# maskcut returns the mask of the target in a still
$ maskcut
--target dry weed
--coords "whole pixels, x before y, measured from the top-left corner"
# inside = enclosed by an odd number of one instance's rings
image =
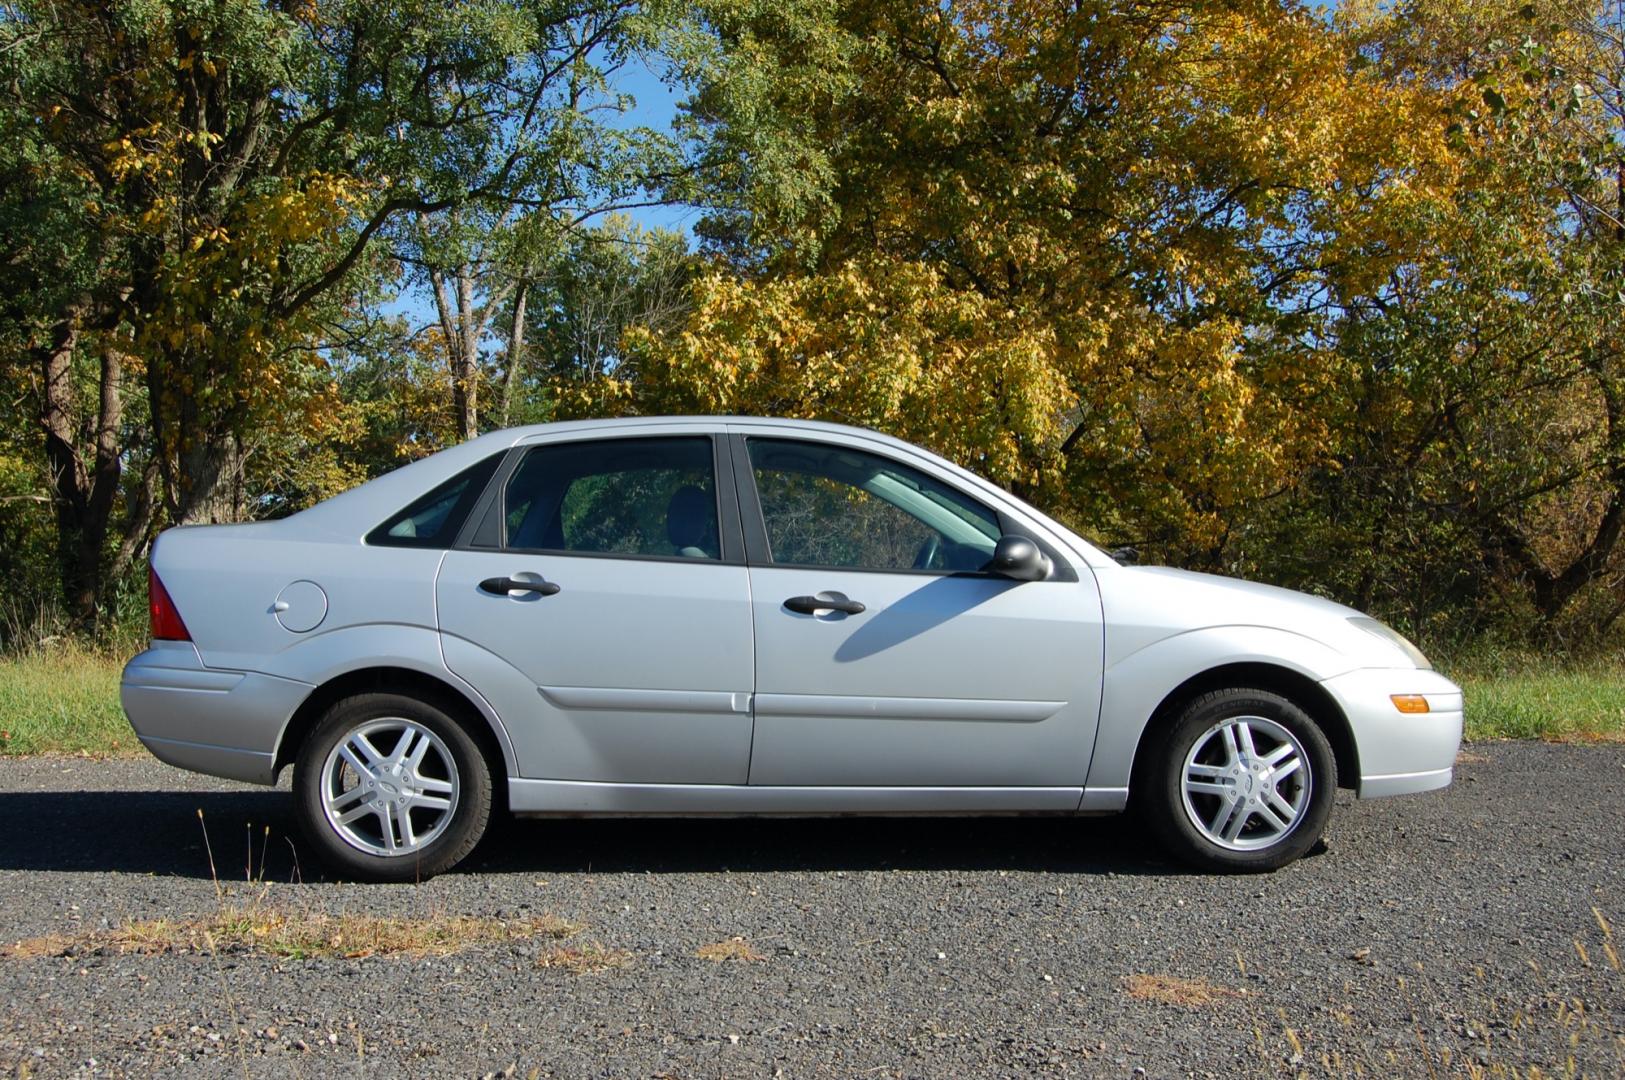
[[[763,961],[767,959],[765,955],[757,951],[740,935],[725,940],[700,947],[695,953],[698,958],[718,963],[729,961],[750,963]]]
[[[276,907],[226,908],[204,917],[131,921],[118,927],[73,935],[53,934],[24,939],[0,948],[0,957],[21,959],[104,951],[122,954],[151,955],[192,952],[247,952],[295,958],[340,956],[350,958],[387,954],[446,955],[477,945],[542,937],[562,940],[582,928],[552,915],[515,921],[467,916],[432,916],[424,918],[343,914],[295,913]]]
[[[609,948],[595,940],[587,940],[578,945],[558,945],[544,952],[537,961],[539,967],[551,969],[561,969],[576,975],[599,974],[629,966],[633,957],[629,951]]]
[[[1191,1007],[1205,1007],[1223,999],[1240,996],[1240,991],[1210,983],[1204,980],[1162,975],[1136,974],[1125,979],[1125,991],[1132,998],[1163,1004]]]

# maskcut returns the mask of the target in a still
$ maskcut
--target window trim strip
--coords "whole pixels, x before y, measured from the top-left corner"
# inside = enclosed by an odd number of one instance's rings
[[[718,446],[724,439],[722,433],[703,431],[699,432],[631,434],[589,439],[570,438],[514,444],[465,522],[453,549],[515,555],[590,558],[679,563],[684,565],[741,566],[747,564],[737,524],[740,519],[731,471],[726,469],[728,454]],[[503,516],[507,484],[529,452],[594,442],[673,441],[708,439],[712,448],[713,484],[721,559],[705,559],[623,552],[592,552],[561,549],[508,547],[502,544],[500,523]]]
[[[941,577],[999,578],[982,570],[969,571],[925,570],[911,568],[841,567],[810,564],[780,563],[773,560],[747,444],[750,438],[808,443],[821,446],[837,446],[867,454],[919,472],[989,510],[996,516],[1002,533],[1021,536],[1033,541],[1051,559],[1051,575],[1040,583],[1076,583],[1080,580],[1077,572],[1048,541],[1014,519],[999,507],[965,491],[963,487],[916,465],[868,447],[855,447],[839,441],[804,437],[799,433],[768,434],[731,431],[727,434],[733,462],[733,475],[744,529],[746,562],[752,568]]]

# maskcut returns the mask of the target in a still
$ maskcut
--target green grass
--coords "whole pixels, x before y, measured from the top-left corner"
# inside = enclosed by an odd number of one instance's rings
[[[34,652],[23,656],[0,658],[0,756],[46,753],[133,754],[142,750],[119,706],[118,687],[121,662],[114,658],[70,646]]]
[[[1537,739],[1557,741],[1625,741],[1625,664],[1591,665],[1577,670],[1526,671],[1493,675],[1463,674],[1458,677],[1465,694],[1468,739]]]
[[[1562,741],[1625,741],[1625,658],[1561,665],[1525,656],[1515,660],[1455,665],[1445,671],[1464,686],[1467,706],[1467,737],[1474,740],[1505,738]],[[0,659],[0,756],[52,753],[128,754],[141,751],[118,704],[119,658],[69,645]]]

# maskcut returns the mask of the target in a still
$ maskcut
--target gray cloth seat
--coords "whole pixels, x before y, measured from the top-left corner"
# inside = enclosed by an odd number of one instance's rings
[[[689,558],[719,559],[714,531],[715,515],[715,503],[713,497],[697,486],[689,485],[677,489],[667,507],[667,532],[669,540],[678,555]]]

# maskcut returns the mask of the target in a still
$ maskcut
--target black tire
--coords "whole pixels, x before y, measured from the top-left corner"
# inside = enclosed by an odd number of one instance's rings
[[[1146,740],[1144,767],[1137,775],[1137,805],[1145,822],[1169,854],[1193,867],[1213,871],[1240,873],[1273,871],[1298,859],[1318,842],[1329,817],[1336,787],[1335,757],[1323,732],[1302,708],[1276,692],[1234,687],[1201,695],[1184,706],[1171,726]],[[1186,761],[1194,767],[1189,781],[1199,788],[1217,788],[1223,791],[1186,790]],[[1274,766],[1263,763],[1274,751],[1284,754]],[[1249,754],[1241,745],[1244,738],[1252,742],[1256,753]],[[1240,749],[1230,751],[1225,727]]]
[[[303,835],[323,861],[349,879],[382,882],[408,882],[428,879],[455,866],[478,845],[490,818],[493,788],[490,767],[480,748],[463,727],[437,705],[409,696],[391,693],[367,693],[344,698],[331,706],[299,749],[293,780],[296,815]],[[368,740],[395,741],[410,728],[426,747],[416,768],[407,762],[378,766],[377,775],[364,774],[343,762],[339,747],[359,731]],[[341,824],[329,814],[324,795],[345,799],[341,817],[353,810],[361,814],[353,823]],[[423,833],[409,850],[403,840],[419,828]],[[390,748],[379,747],[382,761],[390,758]],[[391,796],[400,796],[396,806],[385,806]],[[445,808],[414,803],[447,803]],[[394,854],[382,849],[399,846]],[[393,769],[412,770],[396,775]]]

